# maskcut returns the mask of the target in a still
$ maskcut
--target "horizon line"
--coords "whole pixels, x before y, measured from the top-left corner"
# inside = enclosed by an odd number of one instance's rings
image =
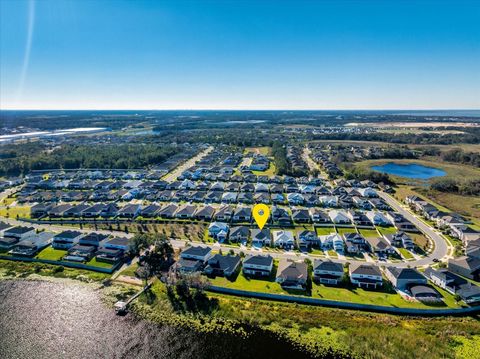
[[[4,109],[0,108],[0,111],[480,111],[480,108],[344,108],[346,109],[338,108],[323,109],[307,108],[303,109],[289,108],[246,108],[190,108],[192,109],[184,108],[105,108],[73,108],[69,109],[61,108],[8,108]]]

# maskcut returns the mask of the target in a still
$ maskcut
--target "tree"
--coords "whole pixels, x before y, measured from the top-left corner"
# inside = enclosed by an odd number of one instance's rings
[[[166,240],[162,239],[158,239],[155,243],[153,249],[149,253],[145,255],[144,262],[147,269],[148,267],[148,272],[149,276],[158,275],[163,271],[169,268],[173,261],[173,256],[174,252],[173,248],[170,243]]]
[[[150,239],[148,235],[144,234],[135,234],[135,235],[130,241],[129,245],[129,249],[130,253],[134,256],[138,256],[142,250],[146,249],[149,247],[150,243]]]

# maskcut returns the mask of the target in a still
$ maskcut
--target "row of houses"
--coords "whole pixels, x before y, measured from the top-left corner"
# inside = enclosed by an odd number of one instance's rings
[[[428,202],[417,196],[407,196],[405,201],[411,208],[428,220],[433,222],[436,227],[445,233],[461,240],[463,245],[464,255],[457,258],[448,260],[448,266],[449,270],[464,277],[476,280],[480,280],[480,232],[472,228],[466,220],[461,216],[455,213],[441,211],[436,207]]]
[[[12,226],[0,221],[0,250],[16,256],[33,257],[48,246],[61,250],[68,251],[62,259],[64,260],[79,262],[87,262],[95,256],[97,260],[112,263],[116,263],[122,260],[129,250],[129,241],[127,238],[115,237],[94,232],[87,233],[73,230],[67,230],[60,233],[56,233],[47,231],[37,231],[33,227],[19,226]]]
[[[336,286],[349,280],[352,285],[362,288],[371,289],[377,289],[383,286],[386,278],[394,287],[398,291],[422,301],[439,301],[442,297],[438,291],[430,285],[429,281],[453,294],[457,294],[468,304],[480,301],[480,288],[445,270],[438,270],[428,269],[424,274],[413,268],[401,268],[389,266],[384,269],[383,274],[379,267],[370,263],[353,264],[349,266],[347,271],[342,263],[337,262],[327,259],[316,259],[313,264],[311,279],[310,277],[307,262],[299,260],[283,258],[279,260],[276,273],[274,273],[274,259],[269,255],[248,255],[243,259],[238,255],[231,255],[213,254],[209,247],[193,246],[187,248],[181,252],[179,260],[172,266],[172,270],[184,273],[201,272],[210,275],[230,277],[236,275],[241,265],[244,275],[256,278],[268,278],[275,274],[275,280],[285,289],[306,290],[310,279],[323,284]]]

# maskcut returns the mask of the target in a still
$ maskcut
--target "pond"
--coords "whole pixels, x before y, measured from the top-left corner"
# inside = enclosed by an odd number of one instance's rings
[[[426,180],[434,177],[438,177],[445,176],[446,172],[440,169],[432,167],[429,167],[413,163],[405,164],[390,162],[385,164],[376,166],[372,166],[371,169],[379,172],[386,173],[392,175],[413,179],[421,179]]]

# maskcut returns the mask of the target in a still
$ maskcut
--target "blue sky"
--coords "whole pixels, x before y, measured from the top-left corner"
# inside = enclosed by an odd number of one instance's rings
[[[5,109],[19,108],[30,109],[427,109],[480,108],[480,1],[390,1],[202,1],[40,0],[0,0],[0,108]]]

